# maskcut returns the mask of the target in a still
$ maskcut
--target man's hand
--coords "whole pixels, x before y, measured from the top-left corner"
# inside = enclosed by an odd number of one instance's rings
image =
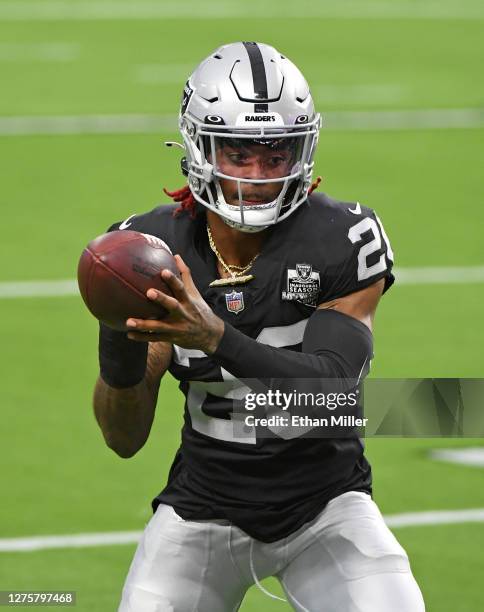
[[[133,340],[145,342],[168,342],[186,348],[198,349],[209,355],[216,350],[224,332],[224,325],[223,320],[216,316],[204,300],[193,282],[190,271],[179,255],[174,255],[182,280],[178,279],[173,273],[166,269],[161,271],[161,276],[173,293],[173,297],[154,289],[149,289],[146,296],[151,300],[158,303],[170,313],[164,320],[127,319],[127,328],[134,330],[128,333],[128,337]]]

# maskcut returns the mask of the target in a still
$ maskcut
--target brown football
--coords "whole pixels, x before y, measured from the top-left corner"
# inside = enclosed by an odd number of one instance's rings
[[[180,278],[175,260],[165,242],[154,236],[133,231],[119,230],[101,235],[89,243],[81,255],[78,267],[78,283],[81,295],[88,309],[96,318],[112,328],[121,331],[126,331],[126,321],[129,317],[144,319],[163,319],[167,314],[166,310],[146,297],[146,293],[149,288],[154,288],[171,295],[173,294],[160,275],[161,269],[168,269]]]

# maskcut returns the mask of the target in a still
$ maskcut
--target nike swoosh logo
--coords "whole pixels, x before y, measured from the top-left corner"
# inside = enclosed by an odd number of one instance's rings
[[[131,223],[128,223],[129,220],[136,216],[136,214],[132,214],[134,215],[131,215],[124,221],[119,225],[119,230],[123,230],[126,229],[131,226]]]
[[[360,204],[361,203],[357,202],[354,210],[350,208],[348,209],[349,211],[350,212],[356,215],[361,215],[361,209]]]

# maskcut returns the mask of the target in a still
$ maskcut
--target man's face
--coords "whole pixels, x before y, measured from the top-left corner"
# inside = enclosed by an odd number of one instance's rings
[[[259,180],[280,178],[290,174],[293,163],[293,153],[289,145],[273,147],[262,144],[249,143],[239,144],[227,142],[221,142],[216,151],[217,170],[224,174],[239,178]],[[243,204],[247,206],[270,202],[276,199],[283,187],[283,181],[271,183],[241,183],[241,191]],[[229,179],[219,178],[219,181],[226,203],[239,206],[239,196],[237,182]]]

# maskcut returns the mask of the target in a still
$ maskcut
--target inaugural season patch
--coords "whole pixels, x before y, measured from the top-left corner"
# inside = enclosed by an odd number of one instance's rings
[[[282,300],[297,301],[310,306],[317,306],[317,300],[320,288],[320,275],[319,271],[313,270],[312,265],[307,263],[297,263],[294,269],[287,269],[287,287],[285,291],[282,291]]]

